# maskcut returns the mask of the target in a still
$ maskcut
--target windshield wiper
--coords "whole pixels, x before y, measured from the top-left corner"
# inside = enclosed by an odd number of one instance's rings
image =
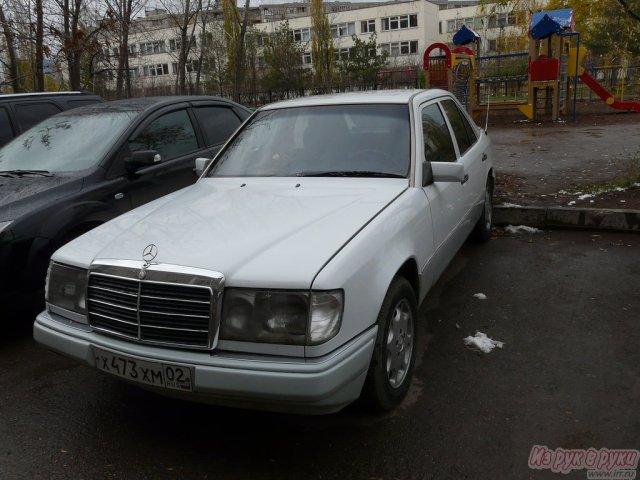
[[[14,170],[0,171],[0,175],[13,176],[36,175],[48,177],[52,177],[53,175],[52,173],[46,170],[29,170],[17,169],[19,170]]]
[[[303,177],[371,177],[394,178],[407,178],[403,175],[385,172],[371,171],[359,171],[355,170],[353,171],[309,171],[296,173],[296,176]]]

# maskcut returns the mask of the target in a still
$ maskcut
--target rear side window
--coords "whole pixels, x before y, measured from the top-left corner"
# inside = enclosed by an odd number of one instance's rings
[[[437,104],[433,104],[426,107],[422,110],[422,125],[425,161],[452,162],[456,161],[456,155],[451,136],[443,115]]]
[[[47,102],[42,102],[40,103],[32,103],[16,104],[14,107],[17,121],[23,131],[28,129],[45,119],[62,111],[57,105]]]
[[[14,137],[14,133],[13,129],[8,112],[6,108],[0,108],[0,146],[3,145],[9,141]]]
[[[155,150],[160,154],[163,161],[181,156],[196,151],[198,146],[192,123],[186,110],[180,110],[162,115],[151,123],[133,140],[129,142],[131,151],[146,150]]]
[[[225,142],[241,123],[241,121],[231,108],[220,106],[206,106],[204,107],[196,107],[193,109],[197,119],[205,135],[206,141],[208,146],[215,145]]]
[[[477,138],[472,128],[466,119],[452,100],[445,100],[441,103],[444,109],[453,129],[461,155],[463,155],[475,142]]]

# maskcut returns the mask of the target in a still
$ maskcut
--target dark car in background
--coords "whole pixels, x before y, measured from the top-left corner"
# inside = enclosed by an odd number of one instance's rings
[[[197,156],[211,158],[251,112],[241,105],[217,97],[190,96],[129,99],[86,106],[51,117],[16,138],[0,149],[0,313],[4,315],[24,311],[25,306],[34,312],[40,307],[48,262],[53,251],[77,236],[123,213],[161,196],[194,183],[197,178],[194,167]]]
[[[89,93],[79,92],[44,92],[42,93],[32,93],[0,95],[0,146],[4,145],[16,136],[32,127],[47,118],[67,110],[105,101],[100,96]]]

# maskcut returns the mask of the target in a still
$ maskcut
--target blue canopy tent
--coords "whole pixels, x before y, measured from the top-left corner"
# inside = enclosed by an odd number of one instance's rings
[[[531,19],[529,30],[530,38],[537,39],[543,39],[555,34],[559,34],[568,31],[573,31],[574,23],[573,9],[558,10],[534,13]]]
[[[480,39],[480,35],[472,29],[466,26],[467,25],[462,25],[458,32],[453,36],[453,43],[458,46],[465,45],[476,42]]]

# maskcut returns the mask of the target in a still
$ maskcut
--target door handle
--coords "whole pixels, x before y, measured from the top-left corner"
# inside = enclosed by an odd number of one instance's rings
[[[462,179],[461,184],[465,184],[469,179],[469,175],[467,174],[465,174],[463,180]]]
[[[486,161],[488,157],[486,153],[483,153],[482,160],[482,162],[485,162]]]

